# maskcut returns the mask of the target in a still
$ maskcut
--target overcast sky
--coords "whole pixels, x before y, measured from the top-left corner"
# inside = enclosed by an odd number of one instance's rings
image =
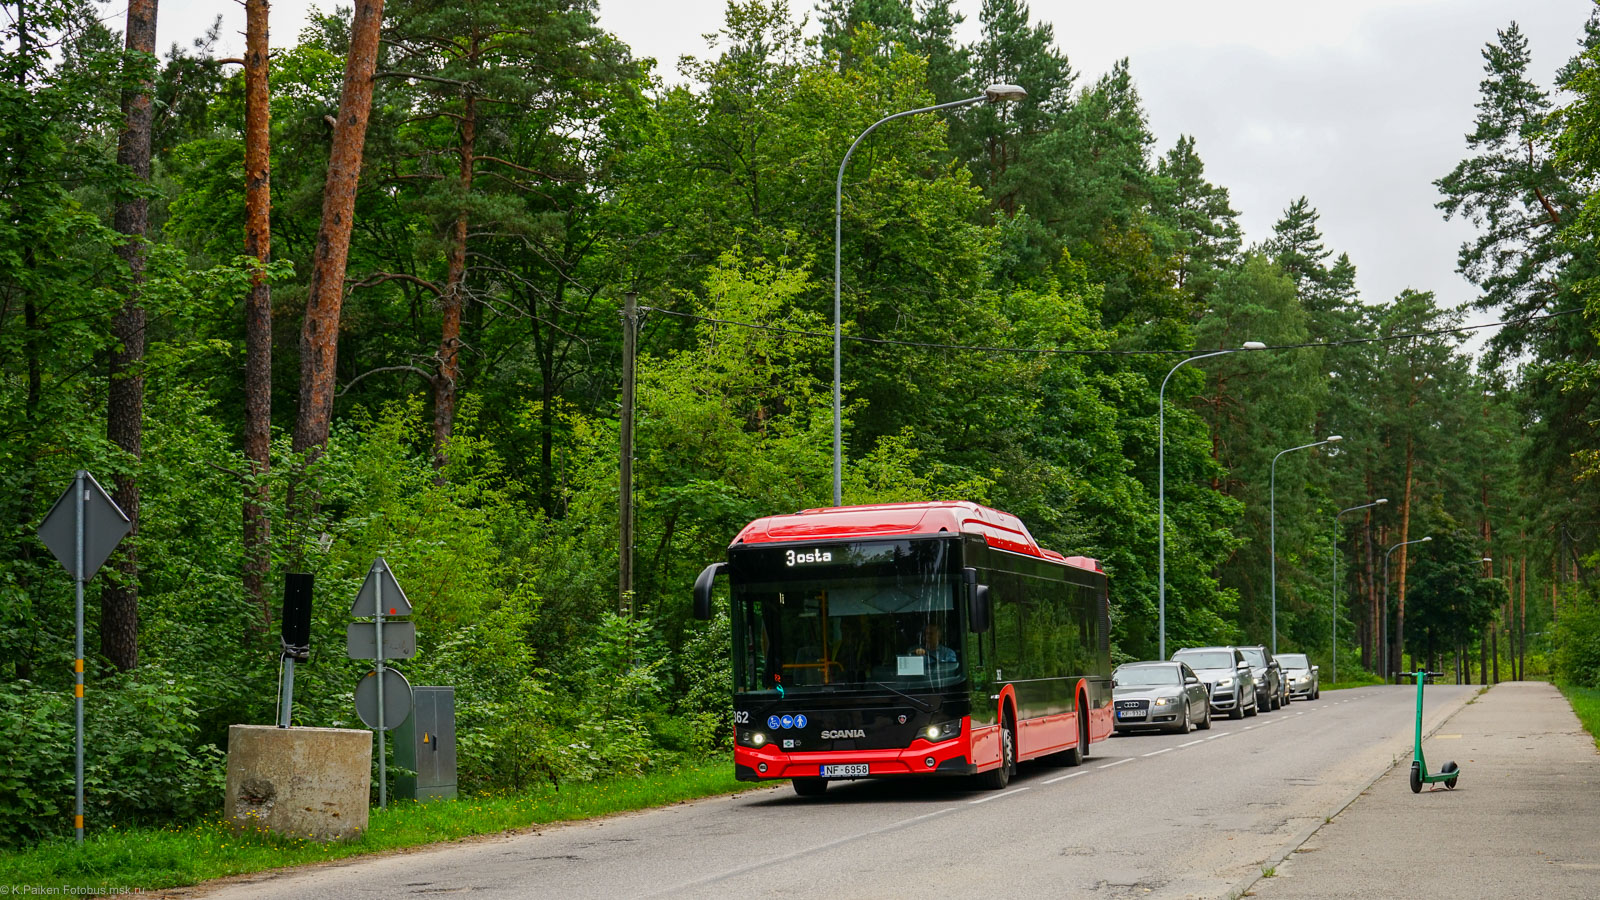
[[[1148,0],[1132,3],[1038,0],[1030,5],[1036,20],[1052,22],[1058,44],[1084,83],[1127,56],[1162,153],[1182,134],[1194,135],[1210,180],[1228,187],[1249,241],[1262,240],[1289,202],[1303,193],[1320,212],[1326,246],[1348,254],[1358,267],[1360,289],[1369,303],[1390,298],[1406,287],[1436,291],[1445,305],[1457,306],[1471,299],[1475,289],[1454,272],[1457,249],[1473,232],[1464,222],[1444,222],[1434,206],[1438,198],[1432,183],[1462,159],[1482,73],[1481,47],[1514,18],[1531,41],[1535,78],[1548,85],[1555,70],[1574,53],[1591,0],[1339,0],[1330,4],[1279,0]],[[631,46],[636,56],[656,58],[662,75],[676,81],[678,56],[704,54],[703,34],[719,29],[725,4],[719,0],[600,0],[601,24]],[[225,17],[223,56],[242,48],[243,12],[236,0],[165,0],[160,7],[160,46],[191,40],[217,13]],[[292,44],[305,19],[311,0],[273,0],[272,45]],[[957,0],[967,40],[975,33],[981,0]],[[795,0],[793,9],[810,12],[810,0]]]

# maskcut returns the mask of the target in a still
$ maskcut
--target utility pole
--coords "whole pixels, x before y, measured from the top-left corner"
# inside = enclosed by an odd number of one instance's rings
[[[623,615],[630,615],[633,601],[633,523],[632,464],[638,317],[636,292],[630,291],[624,294],[622,380],[620,430],[619,588],[620,610]]]

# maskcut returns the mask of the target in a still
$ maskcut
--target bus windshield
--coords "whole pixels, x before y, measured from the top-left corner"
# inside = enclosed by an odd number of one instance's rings
[[[803,549],[749,548],[730,552],[738,663],[735,673],[740,691],[813,692],[879,686],[901,691],[950,686],[964,678],[964,631],[955,603],[960,582],[951,567],[955,548],[948,540],[899,540],[820,545]]]

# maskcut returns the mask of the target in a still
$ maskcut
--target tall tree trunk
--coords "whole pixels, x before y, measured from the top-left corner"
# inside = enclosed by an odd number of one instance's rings
[[[457,403],[457,386],[460,374],[459,356],[462,313],[464,304],[468,225],[468,215],[464,204],[453,222],[452,239],[448,256],[446,284],[442,299],[442,320],[438,375],[434,381],[435,397],[434,434],[435,468],[442,471],[447,462],[446,451],[452,432]],[[476,116],[477,105],[475,97],[470,92],[466,98],[461,122],[460,167],[459,174],[463,204],[471,191],[475,164]],[[475,41],[470,52],[475,64],[477,48]]]
[[[372,97],[384,0],[357,0],[352,27],[352,36],[325,183],[322,216],[317,237],[301,339],[301,377],[299,407],[292,448],[298,453],[307,453],[307,462],[313,461],[325,447],[331,423],[337,360],[338,334],[353,217]]]
[[[134,460],[134,469],[115,474],[115,500],[133,523],[128,538],[114,560],[117,577],[108,581],[101,594],[101,651],[115,666],[125,671],[136,667],[138,659],[138,581],[137,544],[140,499],[136,473],[137,460],[142,456],[143,372],[146,318],[140,295],[144,277],[148,223],[148,200],[141,188],[150,181],[153,82],[146,80],[123,92],[122,107],[125,123],[118,141],[117,162],[130,170],[136,183],[117,203],[113,226],[126,238],[117,251],[129,269],[129,294],[110,327],[116,344],[110,355],[107,413],[107,437]],[[128,0],[125,47],[130,51],[155,54],[157,0]]]
[[[270,465],[272,322],[270,285],[263,271],[255,272],[245,306],[245,450],[251,481],[246,484],[243,510],[244,566],[243,581],[247,598],[261,611],[260,630],[263,634],[272,624],[272,608],[266,592],[270,571],[270,523],[267,479]],[[246,0],[245,107],[245,252],[264,267],[270,260],[270,133],[268,35],[269,0]]]
[[[1395,637],[1395,658],[1402,660],[1405,648],[1404,637],[1407,563],[1409,547],[1403,545],[1408,539],[1413,485],[1414,443],[1409,435],[1406,443],[1405,466],[1405,478],[1400,539],[1398,570],[1397,613],[1397,623]]]

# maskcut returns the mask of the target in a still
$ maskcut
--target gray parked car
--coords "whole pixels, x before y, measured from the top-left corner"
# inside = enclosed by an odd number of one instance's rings
[[[1281,654],[1276,657],[1283,668],[1285,678],[1292,696],[1303,699],[1315,700],[1320,698],[1320,671],[1318,666],[1310,664],[1306,654]]]
[[[1192,723],[1204,731],[1212,726],[1208,688],[1187,664],[1180,662],[1147,661],[1122,664],[1113,673],[1114,728],[1119,733],[1142,727],[1154,727],[1186,734]]]
[[[1236,719],[1256,715],[1259,710],[1254,672],[1238,648],[1231,646],[1186,648],[1174,653],[1173,660],[1188,664],[1209,690],[1211,710],[1225,713]]]
[[[1284,676],[1281,665],[1263,645],[1239,647],[1241,652],[1254,671],[1261,697],[1261,708],[1265,711],[1275,710],[1289,704],[1290,700],[1287,681]]]

